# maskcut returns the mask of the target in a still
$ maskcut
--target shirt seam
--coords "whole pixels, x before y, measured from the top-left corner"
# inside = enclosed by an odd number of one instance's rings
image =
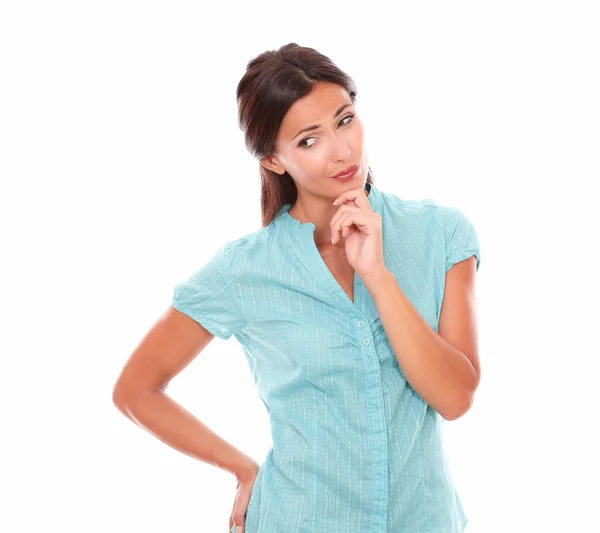
[[[221,263],[221,261],[218,262],[218,267],[221,274],[224,278],[227,285],[232,294],[237,306],[240,315],[244,323],[239,329],[240,330],[247,326],[247,322],[246,317],[243,312],[241,304],[234,287],[230,281],[231,272],[228,267],[224,267]],[[223,257],[226,257],[230,248],[229,244],[224,251]]]

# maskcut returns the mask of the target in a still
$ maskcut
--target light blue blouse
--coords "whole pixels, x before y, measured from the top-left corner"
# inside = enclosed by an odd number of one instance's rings
[[[285,204],[267,227],[225,243],[207,263],[175,288],[171,304],[223,340],[233,335],[241,345],[270,420],[273,443],[259,469],[247,509],[245,533],[293,532],[298,533],[462,533],[468,521],[454,486],[442,446],[443,418],[414,391],[399,366],[373,300],[356,273],[354,277],[354,303],[345,293],[324,262],[314,242],[314,223],[300,223],[287,212],[292,204]],[[373,185],[367,198],[373,210],[381,215],[384,262],[410,301],[436,333],[444,292],[445,273],[456,263],[474,255],[479,270],[479,242],[472,223],[460,210],[431,200],[404,200]]]

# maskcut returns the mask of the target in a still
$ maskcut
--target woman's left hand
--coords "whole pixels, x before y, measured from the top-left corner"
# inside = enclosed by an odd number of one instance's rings
[[[382,223],[382,218],[380,214],[373,211],[368,201],[364,188],[360,188],[346,191],[333,202],[340,207],[330,222],[333,245],[341,238],[345,238],[345,248],[348,261],[358,275],[363,281],[370,276],[376,277],[387,270],[384,263],[381,231]]]

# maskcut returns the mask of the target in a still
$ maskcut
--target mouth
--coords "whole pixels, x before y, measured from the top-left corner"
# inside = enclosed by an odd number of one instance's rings
[[[333,176],[330,176],[330,178],[340,180],[346,180],[350,179],[355,175],[359,168],[359,163],[348,168]]]

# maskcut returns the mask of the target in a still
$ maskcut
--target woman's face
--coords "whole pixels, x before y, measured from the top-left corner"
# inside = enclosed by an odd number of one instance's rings
[[[363,141],[364,137],[362,124],[347,92],[340,86],[329,83],[319,83],[310,94],[294,103],[284,117],[276,141],[276,154],[261,161],[263,166],[282,175],[286,170],[294,180],[301,195],[301,189],[314,194],[337,198],[343,191],[364,186],[368,171],[367,156]],[[339,182],[329,178],[355,164],[360,164],[358,171],[349,182]],[[306,128],[314,128],[307,131],[300,131]]]

